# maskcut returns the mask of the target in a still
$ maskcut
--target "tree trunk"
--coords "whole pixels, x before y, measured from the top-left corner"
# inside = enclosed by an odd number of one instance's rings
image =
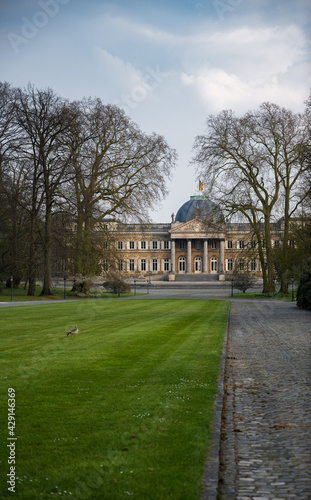
[[[290,191],[288,186],[285,186],[285,191],[284,224],[283,244],[282,251],[282,260],[285,264],[285,269],[282,269],[281,278],[281,292],[288,293],[288,262],[289,254],[288,250],[289,250],[288,246],[289,242],[289,220],[290,200],[289,202]]]
[[[50,195],[46,195],[46,212],[45,221],[44,244],[44,249],[43,247],[44,263],[43,261],[44,266],[43,287],[41,294],[43,296],[52,295],[51,284],[51,215],[51,211],[52,203]]]
[[[76,244],[75,267],[75,272],[86,276],[94,274],[97,266],[96,262],[96,258],[94,255],[94,250],[92,240],[92,232],[93,228],[92,217],[93,204],[92,199],[89,193],[84,192],[83,200],[78,205],[78,212],[77,235]]]
[[[36,268],[35,259],[36,255],[35,242],[36,216],[36,215],[33,210],[30,216],[30,243],[29,250],[28,273],[28,289],[27,296],[34,296],[36,287]]]
[[[283,293],[288,293],[288,267],[286,266],[282,268],[280,277],[281,279],[281,286],[280,291]],[[284,238],[283,242],[282,255],[282,261],[286,263],[288,262],[288,239]]]
[[[254,231],[255,235],[257,239],[258,249],[258,253],[262,271],[263,285],[263,294],[268,288],[268,284],[266,264],[264,251],[263,247],[262,236],[262,229],[261,225],[256,219],[256,214],[253,210],[252,214],[252,218],[248,217],[248,219]]]
[[[263,292],[264,294],[267,288],[268,288],[266,264],[265,259],[264,253],[261,240],[261,236],[259,234],[258,243],[258,251],[260,263],[261,264],[263,283]]]
[[[83,213],[83,205],[79,200],[77,203],[77,222],[76,239],[75,243],[74,264],[74,270],[75,274],[80,274],[82,269],[83,249],[83,237],[84,239],[83,222],[84,218]]]
[[[16,206],[15,203],[12,209],[12,219],[13,217],[12,226],[12,230],[11,251],[11,275],[15,277],[18,277],[19,273],[19,267],[17,262],[18,250],[18,243],[17,214]]]
[[[271,238],[270,215],[270,210],[265,215],[265,236],[266,250],[267,272],[267,279],[266,286],[264,290],[265,293],[272,293],[273,291],[274,264],[274,262],[271,244]]]

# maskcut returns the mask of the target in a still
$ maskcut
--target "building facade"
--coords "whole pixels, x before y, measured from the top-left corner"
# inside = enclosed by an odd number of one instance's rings
[[[236,270],[246,270],[260,277],[262,272],[256,249],[256,242],[253,238],[251,227],[246,223],[227,223],[216,205],[204,196],[193,196],[177,212],[176,217],[172,213],[172,222],[165,224],[129,224],[113,221],[109,222],[107,227],[113,238],[116,251],[116,269],[129,277],[148,277],[152,279],[177,280],[183,275],[194,276],[198,279],[214,279],[223,280]],[[282,222],[273,225],[273,245],[278,246],[282,239]],[[104,263],[105,270],[109,271],[110,263],[107,259]]]

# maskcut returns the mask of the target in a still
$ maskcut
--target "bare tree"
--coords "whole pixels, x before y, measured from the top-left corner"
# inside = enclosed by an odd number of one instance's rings
[[[7,83],[0,83],[0,173],[1,175],[6,164],[15,148],[17,128],[13,118],[14,114],[15,90]]]
[[[293,216],[298,213],[298,209],[302,206],[308,195],[308,191],[304,188],[308,167],[304,157],[304,152],[306,148],[310,148],[310,137],[308,131],[308,122],[306,114],[295,114],[290,111],[272,104],[265,104],[265,112],[267,119],[267,128],[273,132],[278,149],[277,161],[271,166],[278,169],[278,173],[281,183],[279,213],[283,216],[283,227],[282,260],[286,265],[280,267],[281,291],[287,293],[290,270],[287,264],[289,256],[289,247],[291,236],[290,221]]]
[[[234,274],[233,275],[234,287],[240,290],[244,293],[255,285],[256,281],[256,278],[248,271],[237,268]]]
[[[79,118],[72,125],[71,132],[67,137],[67,145],[71,159],[71,164],[74,175],[70,184],[76,208],[77,220],[77,235],[76,256],[80,272],[85,273],[87,265],[84,256],[92,251],[92,237],[95,228],[99,229],[100,225],[107,216],[142,219],[146,219],[148,211],[166,194],[166,180],[175,164],[176,154],[167,144],[164,138],[156,134],[146,135],[139,128],[120,108],[112,105],[104,105],[100,99],[90,99],[73,104],[74,111],[79,111]]]
[[[26,248],[28,252],[28,295],[34,295],[38,268],[43,265],[43,295],[51,294],[52,250],[64,262],[71,257],[76,263],[76,271],[89,274],[95,272],[104,253],[103,242],[110,238],[102,222],[108,216],[113,217],[146,219],[148,210],[156,204],[166,193],[166,181],[175,163],[176,153],[167,144],[164,138],[156,134],[146,135],[117,106],[105,105],[98,99],[69,103],[56,95],[51,89],[39,90],[30,85],[25,89],[12,89],[6,84],[0,84],[0,184],[1,210],[7,217],[1,220],[2,235],[11,224],[10,245],[12,251],[16,256],[19,252],[17,245],[25,228],[28,234]],[[8,245],[3,245],[0,241],[1,259],[7,263]],[[76,243],[74,252],[69,253],[76,228]],[[22,215],[24,228],[19,223]],[[53,239],[59,243],[55,248]]]
[[[35,244],[38,215],[43,206],[44,228],[42,236],[44,268],[44,277],[42,295],[51,295],[51,231],[52,211],[61,183],[65,181],[65,177],[68,161],[61,146],[61,138],[69,126],[69,116],[66,105],[51,89],[39,90],[30,85],[25,90],[17,89],[16,110],[16,120],[23,136],[23,154],[31,166],[29,176],[32,194],[30,212],[30,232],[29,287],[28,294],[33,295],[35,284]]]
[[[304,146],[302,158],[304,163],[306,167],[306,179],[303,188],[303,193],[305,196],[305,200],[304,207],[310,214],[311,210],[311,93],[306,103],[306,109],[305,114],[307,122],[309,140],[308,144]]]
[[[20,142],[18,131],[18,127],[14,119],[15,91],[8,83],[0,83],[0,201],[0,222],[1,244],[1,271],[12,275],[16,278],[15,283],[20,278],[23,271],[23,261],[24,255],[22,243],[22,238],[25,233],[25,214],[23,214],[19,203],[25,194],[24,169],[18,162]]]
[[[11,136],[11,131],[12,107],[12,91],[8,83],[0,83],[0,202],[0,232],[1,236],[0,245],[0,256],[1,260],[0,269],[1,273],[5,272],[8,264],[7,257],[8,252],[7,237],[9,231],[8,226],[8,208],[7,185],[7,165],[9,156],[9,152],[11,144],[10,140]]]
[[[194,158],[192,162],[196,164],[199,177],[204,177],[206,185],[226,215],[240,214],[250,223],[258,242],[258,251],[263,273],[264,291],[269,293],[273,288],[274,264],[271,237],[271,222],[282,214],[285,222],[284,249],[288,243],[289,235],[286,228],[290,217],[301,203],[299,195],[299,183],[305,171],[305,167],[301,159],[302,146],[308,141],[305,116],[293,113],[270,103],[263,103],[257,111],[247,113],[241,117],[236,117],[232,111],[224,111],[216,116],[210,116],[207,121],[207,130],[205,134],[197,137],[194,146]]]

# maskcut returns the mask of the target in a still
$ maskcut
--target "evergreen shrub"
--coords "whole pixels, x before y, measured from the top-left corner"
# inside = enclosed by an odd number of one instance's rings
[[[304,309],[311,310],[311,273],[310,271],[305,273],[301,276],[297,292],[297,306],[300,308]]]

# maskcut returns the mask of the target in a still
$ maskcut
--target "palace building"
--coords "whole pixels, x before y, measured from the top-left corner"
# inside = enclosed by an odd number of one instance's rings
[[[234,223],[226,222],[219,208],[207,196],[191,196],[190,200],[183,204],[172,218],[171,223],[159,224],[154,223],[138,224],[128,224],[116,221],[107,221],[106,226],[113,238],[117,253],[117,269],[129,278],[149,277],[153,280],[180,280],[184,279],[207,280],[226,280],[235,269],[248,270],[260,278],[261,274],[260,262],[256,250],[256,242],[253,238],[251,226],[247,223]],[[278,246],[282,239],[282,220],[272,225],[273,246]],[[104,262],[104,269],[108,271],[111,264],[107,258]]]

